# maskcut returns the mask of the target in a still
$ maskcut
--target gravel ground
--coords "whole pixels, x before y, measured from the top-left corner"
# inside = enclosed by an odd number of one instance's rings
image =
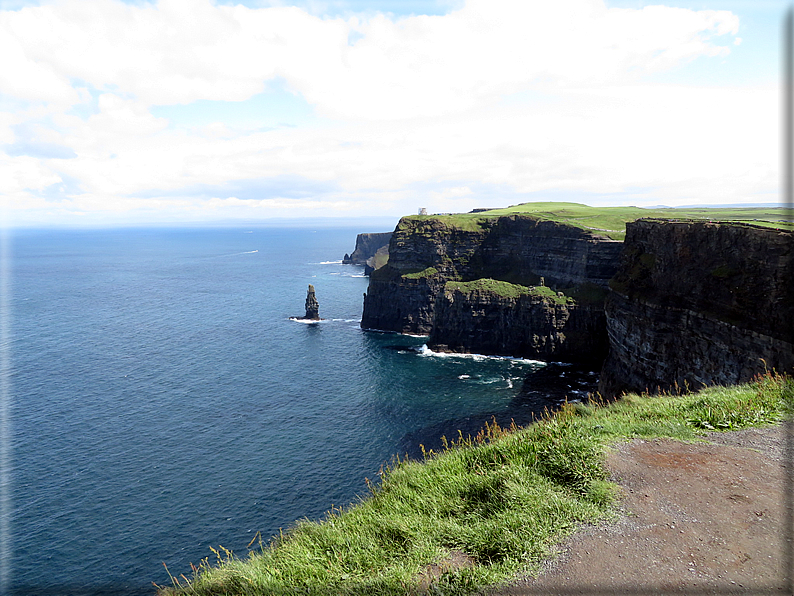
[[[606,459],[612,478],[622,489],[620,516],[609,522],[581,529],[560,547],[559,555],[545,564],[537,577],[520,578],[511,585],[489,593],[493,596],[529,594],[557,595],[614,594],[791,594],[787,548],[794,530],[784,531],[785,493],[789,485],[786,473],[786,436],[783,426],[704,435],[710,443],[686,443],[669,440],[634,440],[616,445]]]

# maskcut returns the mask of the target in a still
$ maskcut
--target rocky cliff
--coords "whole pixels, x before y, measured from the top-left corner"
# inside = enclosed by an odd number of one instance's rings
[[[433,350],[512,356],[551,361],[573,362],[584,365],[599,366],[606,355],[607,347],[603,309],[601,305],[581,304],[561,293],[555,293],[547,287],[528,287],[490,280],[479,280],[472,282],[447,282],[444,291],[436,298],[434,323],[427,343]]]
[[[457,222],[454,217],[408,217],[401,219],[391,239],[388,264],[372,273],[364,304],[361,327],[415,334],[431,334],[429,345],[441,349],[558,358],[572,358],[586,344],[606,345],[602,310],[598,305],[617,266],[621,243],[572,226],[521,215],[509,215]],[[476,289],[449,286],[447,282],[474,282],[478,280],[496,280],[524,289],[511,298],[479,284]],[[527,288],[545,287],[553,298],[534,295]],[[578,340],[586,329],[600,335],[600,339]],[[476,331],[478,327],[487,324],[492,331],[488,339]],[[562,303],[557,304],[557,292],[563,292]],[[519,331],[516,325],[528,326]]]
[[[606,301],[605,310],[610,352],[602,371],[599,390],[603,395],[612,395],[625,391],[654,391],[680,387],[699,388],[705,385],[745,382],[766,368],[787,371],[794,370],[794,289],[792,285],[792,232],[751,225],[702,222],[683,222],[642,219],[627,225],[625,245],[619,269],[610,284],[611,292]]]
[[[393,232],[384,232],[382,233],[363,233],[357,235],[355,248],[352,254],[344,256],[343,263],[348,264],[367,265],[369,260],[374,258],[379,250],[386,259],[388,254],[387,249]]]
[[[401,220],[390,240],[388,264],[372,273],[364,303],[363,328],[429,335],[428,346],[438,350],[498,354],[582,363],[595,368],[606,358],[600,377],[599,391],[607,397],[626,391],[650,391],[744,382],[766,369],[794,372],[794,232],[742,223],[645,219],[627,223],[625,244],[573,226],[519,214],[478,218],[410,216]]]

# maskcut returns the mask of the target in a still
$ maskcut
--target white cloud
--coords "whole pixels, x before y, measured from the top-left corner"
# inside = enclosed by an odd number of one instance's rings
[[[25,156],[3,158],[0,192],[51,214],[37,193],[66,179],[74,182],[58,194],[59,208],[77,213],[102,212],[214,218],[224,213],[392,212],[413,212],[417,205],[448,212],[456,205],[486,206],[478,194],[489,188],[492,201],[548,191],[647,196],[648,202],[697,202],[699,196],[727,202],[776,188],[776,96],[772,90],[708,89],[646,83],[647,74],[670,70],[697,58],[726,57],[738,42],[738,18],[729,12],[649,6],[640,10],[607,8],[600,0],[469,0],[457,10],[441,16],[323,18],[294,7],[215,6],[208,0],[161,0],[155,4],[125,4],[117,0],[60,0],[40,6],[0,13],[0,95],[28,103],[24,110],[0,111],[0,147],[19,146],[23,129],[32,141],[78,156],[73,159]],[[186,129],[169,127],[167,119],[152,116],[152,106],[209,100],[246,101],[277,79],[314,106],[320,120],[269,130],[231,127],[221,121]],[[315,196],[296,199],[280,187],[238,194],[239,180],[304,180]],[[216,188],[215,198],[190,196],[195,189]]]
[[[3,89],[18,97],[56,101],[77,101],[69,80],[83,80],[96,88],[130,96],[147,105],[185,103],[201,99],[240,101],[262,91],[265,81],[280,75],[324,112],[345,117],[397,118],[450,113],[450,109],[466,109],[483,98],[519,90],[540,79],[572,84],[625,79],[628,67],[652,71],[703,55],[724,55],[728,47],[714,45],[709,38],[738,32],[738,18],[726,11],[696,11],[658,6],[635,10],[606,8],[601,0],[534,1],[522,0],[471,0],[461,9],[446,15],[393,19],[380,14],[366,21],[317,18],[295,7],[250,8],[212,5],[208,0],[161,0],[157,4],[128,5],[116,0],[64,0],[51,4],[0,14],[5,59]],[[352,30],[364,36],[351,46],[346,42]]]
[[[44,189],[48,186],[61,182],[61,178],[38,159],[27,156],[8,157],[0,156],[0,180],[3,180],[0,195],[13,196],[27,190],[39,191]]]
[[[661,70],[702,55],[726,55],[729,49],[709,43],[710,36],[737,32],[738,19],[728,11],[694,11],[657,6],[641,10],[607,9],[600,0],[541,2],[502,0],[470,0],[463,9],[444,16],[423,16],[395,21],[381,15],[356,28],[364,37],[353,46],[341,48],[341,64],[305,62],[296,63],[290,82],[324,113],[341,118],[397,119],[424,116],[446,115],[481,105],[500,95],[517,92],[537,84],[561,86],[600,85],[625,81],[640,73]]]
[[[310,210],[321,209],[327,212],[342,211],[350,211],[358,207],[352,201],[318,201],[282,198],[256,200],[248,199],[240,199],[236,197],[220,198],[215,197],[200,204],[199,208],[203,209],[226,210],[230,208],[246,208],[246,214],[253,210],[293,212],[297,210]]]

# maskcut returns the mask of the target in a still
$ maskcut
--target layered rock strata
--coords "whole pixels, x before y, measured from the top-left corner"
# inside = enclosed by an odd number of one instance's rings
[[[448,350],[573,359],[585,345],[606,345],[602,311],[598,305],[617,266],[621,243],[575,227],[520,215],[497,217],[462,222],[442,217],[406,217],[399,222],[390,242],[388,264],[372,273],[364,304],[361,327],[414,334],[431,334],[429,346]],[[564,305],[529,294],[508,299],[480,285],[474,293],[457,288],[447,292],[449,282],[471,282],[485,279],[506,282],[525,289],[545,284],[553,296],[563,290]],[[594,298],[595,306],[577,306],[583,298]],[[483,325],[491,326],[489,333],[479,333],[476,328]],[[571,339],[585,336],[584,330],[595,336],[585,341]]]
[[[628,223],[625,245],[571,226],[520,215],[495,218],[411,217],[401,219],[390,241],[388,264],[372,274],[365,300],[361,327],[415,334],[428,334],[430,348],[448,351],[475,352],[577,362],[596,368],[609,351],[600,376],[599,392],[608,397],[624,392],[697,389],[705,385],[741,383],[766,370],[794,372],[794,233],[751,224],[643,219]]]
[[[436,301],[434,323],[427,344],[434,350],[454,352],[469,352],[555,361],[575,362],[584,365],[600,365],[606,355],[607,347],[603,309],[600,305],[577,304],[574,299],[553,293],[544,287],[526,287],[488,280],[480,280],[468,284],[448,282]]]
[[[755,374],[767,370],[790,371],[794,369],[794,297],[792,260],[794,244],[792,232],[751,225],[702,222],[682,222],[643,219],[627,224],[625,245],[619,270],[610,284],[611,292],[606,301],[605,310],[610,352],[602,370],[599,391],[608,396],[626,392],[693,389],[716,384],[730,385],[750,380]]]
[[[380,250],[384,256],[388,254],[387,249],[393,232],[384,232],[382,233],[363,233],[357,235],[355,250],[349,255],[345,255],[342,262],[346,264],[367,265],[367,261],[375,257],[376,253]]]

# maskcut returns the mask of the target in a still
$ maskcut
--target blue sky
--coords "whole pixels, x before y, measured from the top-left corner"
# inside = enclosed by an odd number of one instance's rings
[[[597,205],[666,205],[776,202],[779,194],[780,34],[785,2],[739,0],[653,3],[634,0],[450,0],[269,2],[69,0],[47,1],[0,0],[0,198],[5,226],[105,225],[333,217],[397,217],[425,206],[430,212],[460,211],[537,200],[570,200]]]

